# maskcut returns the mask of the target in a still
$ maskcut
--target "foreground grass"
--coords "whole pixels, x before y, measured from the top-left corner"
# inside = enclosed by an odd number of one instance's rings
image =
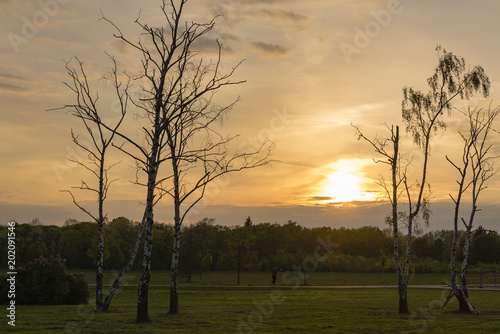
[[[228,333],[404,333],[415,333],[424,331],[431,333],[490,333],[500,331],[500,291],[470,291],[470,298],[482,314],[477,316],[456,313],[457,303],[453,300],[442,313],[432,308],[442,305],[447,291],[438,289],[409,289],[409,304],[412,315],[397,315],[397,290],[388,288],[372,289],[335,289],[300,287],[231,287],[183,286],[180,291],[181,315],[168,315],[169,290],[165,287],[151,287],[149,306],[150,323],[135,324],[137,296],[137,287],[124,287],[117,293],[108,313],[95,314],[92,299],[88,305],[75,306],[18,306],[16,324],[10,331],[18,333]]]

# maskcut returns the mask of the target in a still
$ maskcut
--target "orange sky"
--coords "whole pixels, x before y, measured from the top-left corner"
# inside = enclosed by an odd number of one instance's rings
[[[293,220],[303,225],[357,226],[370,225],[384,226],[384,217],[391,209],[376,197],[379,187],[373,183],[388,171],[371,160],[378,157],[366,143],[357,141],[351,123],[360,125],[369,137],[387,135],[383,123],[401,125],[402,88],[407,85],[427,91],[426,81],[437,62],[435,48],[438,44],[464,58],[470,66],[482,65],[493,83],[489,99],[476,98],[466,103],[457,100],[456,108],[500,103],[498,45],[500,3],[493,1],[458,1],[406,0],[396,1],[316,0],[309,1],[287,0],[213,0],[207,1],[191,0],[186,10],[188,20],[206,20],[219,13],[216,29],[199,47],[208,56],[213,55],[213,40],[218,37],[224,45],[223,61],[227,69],[245,59],[234,78],[248,82],[217,94],[218,103],[242,97],[221,131],[228,134],[240,134],[240,140],[250,147],[266,138],[276,143],[271,166],[232,175],[210,188],[204,201],[190,216],[192,221],[208,216],[223,224],[241,224],[249,214],[256,223]],[[104,51],[114,54],[122,68],[133,68],[139,60],[138,56],[113,38],[113,28],[99,19],[101,10],[128,33],[137,33],[132,23],[141,7],[143,20],[157,24],[159,0],[134,1],[56,0],[23,3],[13,0],[1,0],[0,76],[0,126],[4,138],[0,145],[2,159],[0,178],[0,222],[11,220],[26,222],[35,217],[47,224],[60,223],[68,218],[87,219],[60,190],[76,185],[88,174],[65,159],[80,155],[71,142],[70,129],[83,134],[81,126],[64,112],[44,111],[72,102],[72,96],[62,84],[67,78],[63,63],[75,55],[85,62],[90,78],[102,92],[102,104],[113,106],[113,99],[99,79],[109,66]],[[438,135],[433,142],[430,179],[433,188],[434,214],[431,228],[452,228],[449,195],[454,190],[455,173],[443,157],[460,151],[456,130],[462,124],[457,114],[447,119],[450,125],[446,133]],[[114,171],[120,179],[112,187],[108,211],[111,218],[122,215],[135,219],[140,219],[144,190],[128,182],[133,179],[132,161],[116,156],[122,162]],[[483,210],[478,217],[478,223],[495,229],[500,184],[497,176],[490,183],[482,198]],[[155,219],[169,222],[173,215],[166,200],[159,204]],[[409,140],[404,139],[404,151],[415,155],[414,171],[418,171],[419,156]],[[81,193],[80,200],[93,200]],[[498,142],[498,133],[491,137]]]

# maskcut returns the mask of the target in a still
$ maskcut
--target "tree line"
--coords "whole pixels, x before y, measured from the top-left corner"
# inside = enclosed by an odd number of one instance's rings
[[[329,239],[335,246],[334,252],[323,262],[318,263],[317,271],[345,271],[364,272],[395,271],[392,230],[369,226],[357,228],[305,227],[291,221],[285,224],[271,223],[252,224],[250,218],[241,226],[225,226],[217,224],[214,219],[206,218],[194,224],[183,226],[179,264],[181,279],[190,282],[192,275],[201,275],[205,272],[215,270],[268,270],[275,265],[286,270],[298,265],[315,251],[319,238],[323,240]],[[17,261],[24,264],[40,256],[60,256],[66,260],[66,265],[70,268],[86,269],[95,268],[97,260],[98,233],[95,222],[68,222],[64,226],[42,225],[36,219],[29,223],[18,224],[16,228]],[[410,262],[414,272],[448,272],[454,230],[440,230],[425,233],[412,239],[412,257]],[[126,266],[131,255],[140,223],[123,217],[118,217],[104,224],[104,239],[107,245],[104,252],[104,268],[118,270]],[[500,263],[500,237],[497,232],[480,227],[473,232],[469,253],[469,263],[476,267],[491,267]],[[174,235],[174,225],[155,223],[154,228],[155,241],[151,262],[153,270],[170,270]],[[459,250],[463,249],[465,241],[465,231],[460,231]],[[140,269],[140,261],[134,261],[132,269]],[[406,237],[401,235],[400,246],[405,247]],[[1,234],[6,233],[7,226],[0,226]],[[6,268],[6,259],[1,259],[1,266]],[[457,258],[460,262],[463,256],[460,250]],[[6,243],[2,243],[2,247],[6,254]]]

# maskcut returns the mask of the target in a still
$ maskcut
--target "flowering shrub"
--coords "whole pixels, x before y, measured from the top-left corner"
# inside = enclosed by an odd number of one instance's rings
[[[81,271],[80,273],[71,275],[72,274],[66,274],[66,280],[68,284],[68,293],[65,299],[65,304],[74,304],[87,303],[89,299],[89,295],[88,284],[85,278],[85,274]]]
[[[83,273],[74,275],[66,273],[65,258],[50,256],[48,259],[41,256],[33,261],[29,261],[24,267],[17,267],[16,284],[16,303],[21,304],[72,304],[87,303],[89,298],[88,286]],[[6,303],[8,285],[6,276],[0,276],[0,287],[2,302]]]

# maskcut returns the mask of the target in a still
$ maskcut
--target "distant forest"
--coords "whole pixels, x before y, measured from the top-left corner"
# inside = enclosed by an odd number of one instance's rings
[[[184,278],[190,281],[192,275],[214,270],[269,270],[274,264],[285,271],[301,264],[319,250],[320,240],[334,244],[333,251],[324,261],[316,261],[314,269],[319,271],[356,272],[367,272],[394,271],[393,244],[391,230],[369,226],[358,228],[336,228],[326,227],[306,228],[292,221],[282,225],[275,223],[253,224],[249,216],[244,225],[232,227],[217,225],[213,219],[205,219],[182,229],[181,247],[179,268]],[[65,259],[67,268],[95,268],[98,240],[96,223],[82,222],[68,222],[63,226],[44,226],[35,219],[33,223],[15,225],[17,264],[21,265],[40,256],[59,255]],[[411,266],[413,272],[449,273],[450,248],[453,238],[453,231],[441,230],[426,233],[412,239],[412,251]],[[119,217],[105,224],[104,230],[105,244],[104,267],[108,269],[120,269],[128,263],[140,224],[123,217]],[[496,231],[490,231],[479,227],[473,234],[469,258],[472,268],[497,268],[500,261],[500,237]],[[174,231],[172,225],[156,223],[154,227],[154,244],[152,256],[152,269],[170,270]],[[143,248],[142,244],[133,268],[140,269]],[[461,251],[464,241],[464,231],[460,236],[460,249],[457,260],[461,261]],[[402,236],[399,240],[401,249],[406,246],[406,238]],[[0,226],[0,235],[7,235],[7,226]],[[2,254],[7,254],[7,243],[2,242]],[[1,267],[6,267],[7,256],[0,259]]]

